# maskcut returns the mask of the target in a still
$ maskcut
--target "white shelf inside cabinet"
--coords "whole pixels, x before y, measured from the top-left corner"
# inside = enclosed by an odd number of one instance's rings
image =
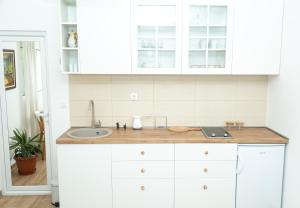
[[[216,51],[219,52],[217,51],[226,52],[226,50],[224,49],[208,49],[208,51],[214,51],[212,52]]]
[[[75,51],[79,49],[77,48],[73,48],[67,47],[63,47],[62,50],[75,50]]]
[[[61,25],[72,25],[76,26],[78,24],[75,22],[62,22]]]
[[[60,73],[67,75],[71,75],[82,74],[79,72],[71,72],[63,71]]]
[[[158,49],[158,51],[166,51],[175,52],[177,50],[173,49]]]
[[[193,51],[191,52],[195,51],[206,52],[208,50],[204,49],[189,49],[189,51]]]

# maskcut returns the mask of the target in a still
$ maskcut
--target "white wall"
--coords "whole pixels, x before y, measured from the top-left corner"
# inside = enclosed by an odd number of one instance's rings
[[[68,82],[68,77],[60,73],[59,56],[60,52],[59,29],[59,25],[58,1],[54,0],[0,0],[0,30],[32,30],[47,31],[47,47],[49,78],[49,94],[51,98],[49,103],[51,108],[52,146],[55,147],[55,139],[65,131],[69,126],[69,114]],[[55,180],[57,179],[56,160],[56,148],[54,148],[52,152],[52,159],[54,163],[53,167],[53,176]]]
[[[300,184],[300,167],[299,163],[300,155],[300,77],[300,55],[299,51],[300,45],[300,15],[299,11],[300,5],[300,0],[286,0],[283,40],[281,67],[281,75],[277,77],[269,77],[268,104],[267,122],[268,126],[289,137],[290,141],[288,145],[286,159],[285,178],[284,189],[283,208],[299,208],[300,206],[299,190]]]

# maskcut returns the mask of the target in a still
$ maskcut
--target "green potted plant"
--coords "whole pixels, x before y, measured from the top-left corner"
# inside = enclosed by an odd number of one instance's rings
[[[40,143],[38,139],[39,134],[33,137],[29,137],[26,132],[27,131],[23,130],[14,129],[13,132],[14,136],[10,137],[11,138],[10,147],[9,145],[10,149],[14,151],[14,158],[16,162],[18,169],[19,174],[24,175],[28,175],[33,174],[36,170],[36,163],[38,154],[41,154],[41,147]]]

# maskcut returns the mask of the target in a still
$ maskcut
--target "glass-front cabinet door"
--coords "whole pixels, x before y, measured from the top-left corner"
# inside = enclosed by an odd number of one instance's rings
[[[181,72],[181,31],[181,18],[180,1],[176,0],[135,0],[133,7],[134,12],[133,23],[133,55],[133,73],[142,74],[175,74]]]
[[[213,0],[206,1],[200,0],[185,0],[183,4],[184,11],[183,12],[183,56],[182,71],[186,74],[227,74],[231,73],[232,36],[232,4],[230,0],[217,1]]]

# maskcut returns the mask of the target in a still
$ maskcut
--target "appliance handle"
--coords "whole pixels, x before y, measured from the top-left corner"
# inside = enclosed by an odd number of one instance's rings
[[[240,175],[242,172],[244,168],[244,161],[242,156],[240,155],[242,154],[238,154],[238,162],[237,171],[237,175]]]

